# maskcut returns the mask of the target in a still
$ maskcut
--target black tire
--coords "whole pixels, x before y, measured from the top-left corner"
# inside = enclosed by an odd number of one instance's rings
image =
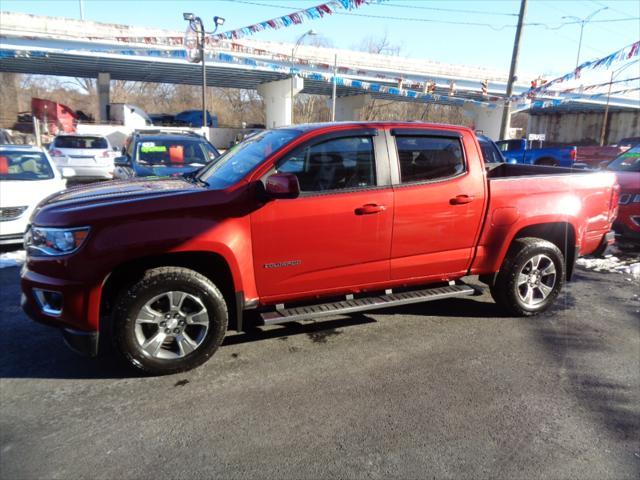
[[[208,278],[192,270],[179,267],[161,267],[148,270],[141,279],[122,291],[116,299],[112,315],[113,335],[115,349],[126,362],[136,369],[147,374],[157,375],[174,374],[192,369],[204,363],[213,355],[220,345],[226,333],[228,318],[227,305],[221,292]],[[207,316],[207,327],[197,324],[183,326],[184,336],[180,335],[180,339],[189,338],[186,333],[187,328],[196,328],[201,337],[192,351],[186,353],[177,340],[178,336],[170,332],[165,342],[170,344],[172,336],[177,352],[173,353],[164,349],[165,343],[156,342],[161,345],[159,355],[183,355],[178,358],[159,358],[144,350],[141,344],[142,326],[151,330],[150,337],[168,330],[152,321],[148,327],[139,323],[136,319],[142,315],[142,308],[155,298],[167,296],[167,302],[172,302],[166,292],[184,293],[187,300],[193,303],[194,298],[200,301],[199,307]],[[184,308],[182,301],[178,309]],[[169,303],[168,308],[174,308]]]
[[[550,242],[539,238],[520,238],[513,242],[494,283],[490,288],[491,295],[496,302],[509,313],[515,316],[532,316],[543,312],[554,302],[562,288],[566,277],[565,262],[562,253],[557,246]],[[545,291],[550,288],[551,280],[551,275],[541,275],[529,270],[537,257],[540,263],[544,262],[545,271],[552,261],[555,272],[555,277],[549,293],[545,296],[540,286],[541,282]],[[529,282],[521,284],[521,273],[534,283],[532,288]],[[530,288],[534,294],[526,303],[522,297],[529,293]]]

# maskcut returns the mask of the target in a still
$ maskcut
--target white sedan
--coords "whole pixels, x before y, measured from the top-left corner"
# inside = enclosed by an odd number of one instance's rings
[[[59,171],[45,150],[39,147],[18,145],[0,145],[0,245],[7,244],[21,243],[31,215],[35,207],[44,199],[50,195],[66,188],[66,178],[75,174],[72,168],[63,168]]]

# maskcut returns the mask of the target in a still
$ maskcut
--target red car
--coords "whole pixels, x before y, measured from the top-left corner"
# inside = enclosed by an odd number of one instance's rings
[[[99,337],[112,338],[117,351],[133,366],[148,373],[161,374],[188,370],[206,361],[220,345],[227,329],[243,330],[249,321],[269,325],[444,298],[472,295],[477,292],[460,280],[467,275],[478,275],[489,287],[494,298],[509,314],[529,316],[543,311],[553,303],[565,281],[571,278],[575,259],[613,241],[611,229],[618,203],[617,181],[613,172],[579,172],[551,167],[499,164],[486,168],[474,131],[461,127],[411,123],[342,123],[298,126],[266,131],[252,136],[197,173],[178,178],[144,179],[77,187],[48,198],[33,214],[26,241],[28,256],[22,272],[23,308],[33,319],[61,328],[68,345],[95,356]]]
[[[622,237],[638,241],[640,240],[640,144],[639,144],[617,157],[613,162],[608,165],[607,169],[616,173],[621,190],[619,202],[619,213],[613,228],[622,235]]]

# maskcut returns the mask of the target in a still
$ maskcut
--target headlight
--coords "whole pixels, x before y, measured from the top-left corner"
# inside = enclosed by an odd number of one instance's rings
[[[27,232],[25,236],[25,246],[30,256],[56,256],[69,254],[74,252],[79,249],[84,242],[89,232],[89,227],[73,228],[66,229],[62,228],[53,228],[31,227]]]

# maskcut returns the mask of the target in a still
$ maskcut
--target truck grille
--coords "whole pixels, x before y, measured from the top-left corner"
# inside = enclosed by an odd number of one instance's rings
[[[18,218],[27,210],[28,206],[21,206],[19,207],[12,207],[0,208],[0,221],[8,221],[13,220]]]

